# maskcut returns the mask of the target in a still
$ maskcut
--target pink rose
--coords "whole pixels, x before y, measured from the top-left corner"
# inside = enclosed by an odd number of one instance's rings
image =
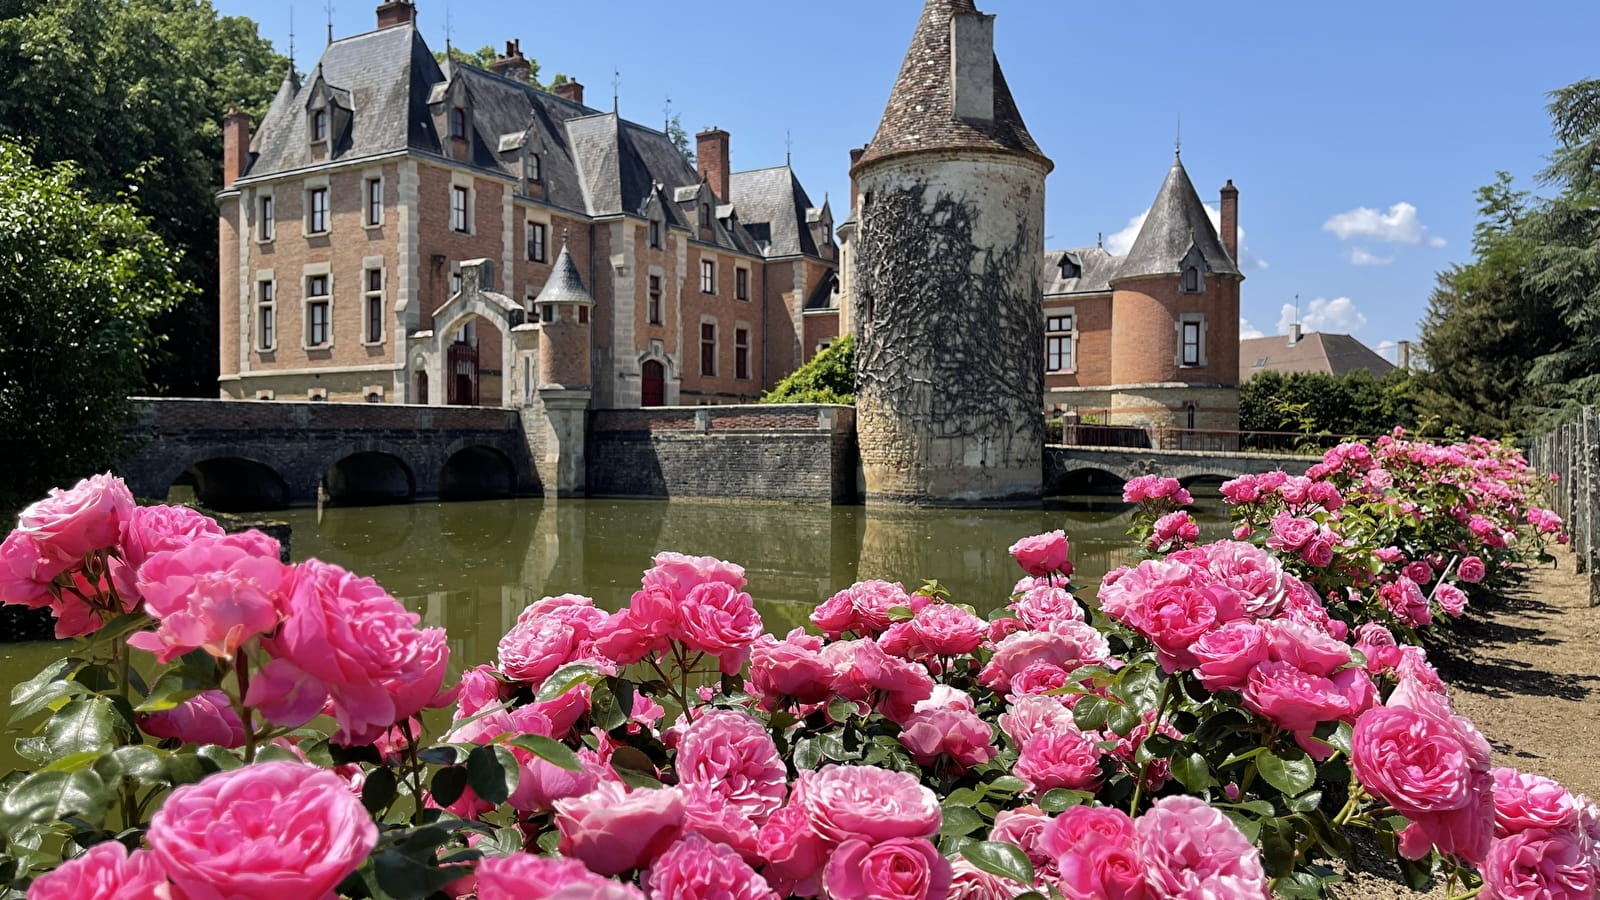
[[[120,540],[123,525],[132,513],[136,502],[122,479],[108,474],[100,474],[81,480],[70,490],[51,489],[47,497],[29,506],[19,515],[17,530],[35,541],[44,556],[66,566],[74,566],[92,551],[116,547]]]
[[[1013,774],[1024,781],[1030,793],[1040,794],[1055,788],[1066,788],[1070,790],[1093,791],[1099,785],[1101,752],[1097,744],[1097,736],[1083,733],[1074,727],[1056,731],[1037,733],[1022,744]]]
[[[1195,673],[1210,691],[1224,690],[1239,691],[1244,688],[1252,671],[1267,660],[1271,646],[1267,630],[1257,622],[1241,620],[1229,623],[1202,636],[1191,647],[1191,652],[1197,662]]]
[[[1471,584],[1476,584],[1482,582],[1486,576],[1486,566],[1483,560],[1477,556],[1468,556],[1461,560],[1457,569],[1458,575],[1462,581]]]
[[[113,839],[95,845],[80,855],[64,862],[57,869],[34,880],[27,892],[29,900],[171,900],[172,895],[166,874],[149,851],[136,851],[130,855],[122,844]]]
[[[837,849],[827,865],[824,880],[829,898],[839,900],[943,900],[948,894],[952,873],[950,864],[926,838],[891,838],[874,844],[858,839],[848,840]]]
[[[677,629],[680,600],[665,586],[656,585],[645,587],[632,595],[628,607],[610,616],[595,641],[595,651],[608,659],[623,665],[639,662],[652,653],[664,651],[670,644],[672,636]]]
[[[782,805],[787,789],[786,767],[771,737],[760,723],[746,713],[727,710],[710,710],[704,712],[681,733],[677,747],[676,770],[681,783],[701,783],[711,786],[725,801],[758,826]]]
[[[152,818],[147,840],[153,855],[186,900],[282,900],[287,897],[323,898],[361,864],[378,841],[377,829],[348,783],[330,771],[291,762],[270,762],[214,774],[200,782],[175,789]]]
[[[1398,548],[1390,546],[1377,549],[1374,553],[1381,562],[1391,565],[1404,560],[1404,553]]]
[[[159,552],[148,558],[138,571],[137,582],[148,612],[160,621],[157,631],[136,633],[127,640],[131,646],[153,652],[162,664],[194,649],[203,649],[217,658],[230,660],[247,640],[274,631],[286,610],[287,594],[292,584],[292,570],[280,562],[278,542],[259,532],[201,538],[179,549]]]
[[[1075,729],[1074,719],[1070,711],[1056,697],[1038,696],[1023,696],[1014,699],[1007,712],[999,716],[999,724],[1003,732],[1019,747],[1035,735],[1065,729]]]
[[[1542,829],[1550,831],[1577,829],[1581,824],[1581,809],[1576,798],[1566,789],[1552,779],[1503,767],[1492,769],[1495,816],[1495,835],[1500,838],[1529,829]]]
[[[63,564],[45,558],[43,552],[32,538],[18,531],[12,531],[0,545],[0,604],[22,606],[35,609],[50,605],[52,598],[48,586],[49,582],[65,568]]]
[[[1039,838],[1039,852],[1053,858],[1057,873],[1054,883],[1067,900],[1102,900],[1106,898],[1126,898],[1130,900],[1153,900],[1147,886],[1133,821],[1119,810],[1105,807],[1075,806],[1064,811],[1048,823]]]
[[[1443,611],[1451,617],[1459,617],[1464,614],[1467,603],[1467,596],[1461,589],[1454,585],[1446,582],[1442,582],[1435,587],[1434,596]]]
[[[1086,664],[1105,662],[1110,656],[1109,646],[1104,635],[1094,628],[1081,622],[1069,621],[1056,624],[1048,630],[1020,631],[1007,636],[997,644],[990,661],[979,674],[980,683],[1001,694],[1012,691],[1012,679],[1032,665],[1042,663],[1070,670]]]
[[[1401,622],[1414,627],[1430,625],[1432,621],[1432,614],[1427,598],[1413,580],[1403,575],[1393,584],[1383,585],[1379,591],[1381,603]]]
[[[519,852],[506,857],[486,857],[478,864],[475,875],[477,900],[644,900],[644,894],[634,887],[594,875],[577,860],[543,857]]]
[[[869,766],[844,766],[831,764],[818,771],[803,771],[794,783],[792,803],[804,811],[813,829],[834,846],[856,837],[874,843],[896,838],[916,838],[932,836],[939,830],[942,817],[937,797],[913,775]]]
[[[974,713],[963,709],[936,709],[922,712],[915,712],[905,720],[898,741],[909,750],[920,765],[930,767],[942,756],[954,762],[957,768],[962,770],[986,763],[997,754],[991,727]]]
[[[179,549],[199,539],[222,536],[225,532],[214,520],[187,506],[162,506],[133,507],[123,525],[120,547],[120,559],[112,561],[111,568],[113,582],[126,601],[138,597],[136,576],[138,568],[154,553]]]
[[[1072,595],[1065,588],[1049,585],[1038,585],[1028,588],[1009,607],[1016,612],[1018,619],[1029,628],[1044,630],[1059,622],[1070,621],[1084,622],[1085,614]]]
[[[519,763],[520,774],[516,790],[507,802],[520,812],[537,813],[551,811],[557,801],[589,794],[604,780],[614,780],[615,775],[609,767],[601,763],[598,756],[587,748],[579,750],[580,771],[574,772],[561,768],[521,748],[512,748],[512,753]]]
[[[1426,562],[1420,560],[1409,563],[1402,567],[1402,574],[1419,585],[1426,585],[1432,581],[1434,574],[1432,567]]]
[[[1259,851],[1226,816],[1203,801],[1189,796],[1170,796],[1159,799],[1134,824],[1148,882],[1155,897],[1207,897],[1268,900],[1268,882],[1260,861]]]
[[[1016,883],[984,871],[963,859],[957,859],[951,864],[952,874],[947,900],[1012,900],[1017,894],[1018,887]]]
[[[829,845],[811,826],[805,810],[791,804],[776,811],[760,829],[758,836],[758,851],[766,863],[764,872],[769,884],[786,895],[792,894],[804,897],[815,896],[821,892],[821,874],[829,855]]]
[[[1154,540],[1157,545],[1174,540],[1185,542],[1194,542],[1199,537],[1199,528],[1191,515],[1184,511],[1177,511],[1164,516],[1157,520],[1154,526]]]
[[[1068,564],[1070,546],[1064,531],[1057,530],[1020,539],[1009,548],[1009,552],[1027,574],[1037,577],[1063,571]]]
[[[738,590],[746,586],[745,571],[741,566],[707,556],[693,557],[674,552],[660,552],[653,559],[654,567],[643,574],[642,583],[644,587],[663,587],[678,599],[683,599],[697,586],[708,583],[721,583]]]
[[[537,686],[562,666],[572,660],[580,644],[580,639],[571,624],[553,617],[527,617],[523,615],[498,643],[499,670],[514,680]]]
[[[1172,585],[1159,587],[1144,596],[1140,605],[1131,610],[1125,621],[1155,644],[1160,665],[1169,673],[1193,668],[1197,661],[1189,647],[1205,633],[1226,620],[1221,608],[1229,589],[1216,586],[1193,587]]]
[[[996,817],[988,839],[994,842],[1008,843],[1022,849],[1034,866],[1036,881],[1053,882],[1059,874],[1055,856],[1045,851],[1042,845],[1042,839],[1052,820],[1036,806],[1027,806],[1018,809],[1001,811]]]
[[[213,744],[229,748],[244,747],[246,740],[243,725],[227,694],[219,690],[210,690],[185,700],[170,710],[138,715],[139,728],[152,737],[176,740],[181,743],[202,745]]]
[[[964,655],[973,651],[983,642],[987,629],[987,623],[972,613],[954,604],[932,603],[916,613],[909,623],[913,641],[922,656],[935,656],[950,657]]]
[[[1316,535],[1320,526],[1312,519],[1296,517],[1286,512],[1280,512],[1271,519],[1272,536],[1266,541],[1269,548],[1281,550],[1298,550]]]
[[[874,702],[884,715],[896,723],[902,721],[914,711],[915,704],[931,695],[934,682],[921,664],[890,656],[872,640],[862,639],[855,641],[834,643],[825,648],[823,656],[834,664],[836,675],[832,689],[840,696],[849,700]]]
[[[1484,890],[1480,896],[1488,900],[1592,900],[1596,893],[1597,882],[1596,865],[1592,848],[1574,831],[1549,831],[1541,829],[1528,829],[1494,841],[1483,864]]]
[[[591,793],[555,802],[555,821],[561,835],[560,851],[563,855],[579,859],[592,871],[600,875],[613,876],[632,869],[644,868],[679,837],[683,826],[685,801],[681,793],[672,788],[629,791],[618,782],[602,782]]]
[[[829,637],[836,639],[846,632],[853,632],[861,636],[877,635],[888,629],[890,624],[889,611],[896,608],[912,608],[912,600],[900,584],[881,581],[857,582],[818,606],[811,616],[811,620]]]
[[[1319,568],[1325,568],[1331,565],[1334,559],[1333,544],[1327,536],[1320,534],[1302,546],[1299,552],[1302,559],[1311,566]]]
[[[652,896],[685,900],[779,900],[766,881],[758,874],[732,849],[706,840],[698,835],[689,834],[671,846],[653,862],[646,878]]]
[[[1095,843],[1127,843],[1135,837],[1133,822],[1126,814],[1115,808],[1079,805],[1070,807],[1049,821],[1038,842],[1040,850],[1061,860],[1085,845]]]
[[[1345,692],[1347,686],[1333,679],[1302,670],[1287,662],[1267,662],[1253,671],[1243,692],[1244,705],[1285,730],[1309,733],[1321,722],[1342,720],[1352,716],[1351,699]],[[1350,669],[1362,678],[1367,678],[1364,671]]]
[[[750,679],[765,708],[774,710],[787,700],[803,703],[819,703],[832,694],[833,668],[820,654],[820,642],[813,638],[808,641],[801,630],[797,629],[781,642],[768,635],[760,636],[751,648]]]
[[[677,626],[671,634],[690,649],[717,657],[723,674],[732,675],[741,671],[749,657],[751,645],[762,633],[762,623],[749,594],[724,581],[708,581],[692,588],[682,600],[678,613]]]
[[[448,650],[443,629],[417,629],[418,618],[369,578],[359,578],[341,568],[312,559],[297,566],[283,625],[275,636],[262,643],[273,660],[258,673],[245,700],[277,724],[293,727],[306,723],[330,700],[339,728],[332,740],[343,745],[369,744],[396,722],[412,717],[423,708],[451,702],[454,698],[441,694],[448,665]]]

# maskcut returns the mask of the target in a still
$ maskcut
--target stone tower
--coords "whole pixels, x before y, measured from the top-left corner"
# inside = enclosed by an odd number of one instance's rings
[[[1112,423],[1192,429],[1238,430],[1239,287],[1243,277],[1235,261],[1237,242],[1237,191],[1230,180],[1220,193],[1223,233],[1219,236],[1179,157],[1175,157],[1148,215],[1128,253],[1112,276],[1111,419]]]
[[[853,285],[858,341],[857,425],[867,502],[993,505],[1036,501],[1042,492],[1043,313],[1038,260],[1043,255],[1044,180],[1054,166],[1029,135],[994,54],[994,17],[978,12],[972,0],[928,0],[876,134],[850,171],[859,191]]]
[[[537,398],[543,409],[543,463],[539,468],[548,495],[562,497],[583,496],[586,492],[585,421],[591,394],[591,317],[594,301],[584,285],[564,240],[547,282],[535,300],[539,323]]]

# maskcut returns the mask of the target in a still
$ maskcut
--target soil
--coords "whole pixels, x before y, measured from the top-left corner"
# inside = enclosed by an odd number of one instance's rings
[[[1600,608],[1590,607],[1588,576],[1575,573],[1575,556],[1560,547],[1555,565],[1530,570],[1523,582],[1490,602],[1482,603],[1428,646],[1429,655],[1450,687],[1455,711],[1473,720],[1492,746],[1494,763],[1552,777],[1574,792],[1600,798],[1600,695]],[[1441,900],[1447,895],[1442,888],[1420,895],[1378,875],[1367,872],[1334,894],[1341,900]]]

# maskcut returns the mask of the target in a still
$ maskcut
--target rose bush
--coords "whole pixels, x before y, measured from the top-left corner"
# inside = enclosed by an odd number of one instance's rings
[[[579,898],[1144,898],[1320,896],[1340,878],[1331,862],[1355,863],[1351,831],[1370,830],[1414,885],[1437,875],[1485,897],[1593,897],[1600,870],[1600,809],[1539,775],[1490,768],[1487,744],[1451,702],[1416,635],[1431,622],[1447,622],[1562,532],[1559,519],[1533,505],[1534,477],[1513,450],[1484,440],[1437,447],[1393,435],[1372,445],[1342,444],[1302,475],[1252,475],[1223,486],[1235,516],[1234,539],[1203,544],[1178,481],[1147,475],[1127,485],[1142,561],[1108,574],[1093,597],[1078,594],[1064,532],[1022,537],[1011,548],[1024,577],[987,610],[958,604],[938,588],[863,581],[821,601],[811,617],[819,633],[765,634],[739,565],[662,552],[624,608],[612,613],[573,593],[533,602],[499,643],[497,659],[448,679],[448,644],[372,581],[320,561],[283,565],[270,538],[227,534],[193,511],[134,505],[119,480],[101,475],[31,506],[0,550],[0,602],[50,608],[80,649],[12,690],[13,720],[29,732],[17,748],[38,767],[0,779],[0,879],[39,897]]]

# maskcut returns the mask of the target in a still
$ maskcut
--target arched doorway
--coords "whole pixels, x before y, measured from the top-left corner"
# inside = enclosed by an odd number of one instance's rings
[[[446,347],[444,373],[447,406],[500,406],[503,401],[504,372],[502,355],[504,336],[492,322],[476,314],[460,318],[447,336],[450,342]]]
[[[429,387],[428,376],[425,371],[418,371],[416,374],[416,397],[415,402],[420,405],[427,405],[429,402]]]
[[[641,407],[660,407],[665,405],[665,367],[658,361],[650,360],[643,363],[641,378]]]

